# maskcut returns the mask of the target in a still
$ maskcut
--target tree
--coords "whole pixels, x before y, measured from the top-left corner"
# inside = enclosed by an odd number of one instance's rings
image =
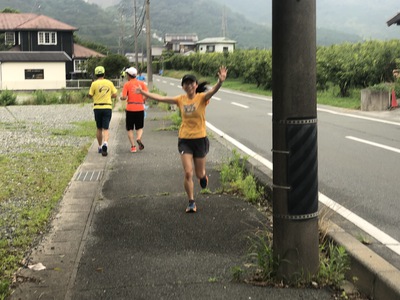
[[[127,66],[129,66],[129,61],[125,56],[118,54],[112,54],[102,59],[104,60],[102,62],[105,68],[106,72],[106,76],[110,78],[119,78],[121,71],[122,70]]]
[[[73,40],[74,38],[74,43],[76,43],[83,46],[93,50],[102,54],[107,55],[110,53],[110,50],[105,46],[101,44],[84,40],[80,38],[76,35],[74,33]]]
[[[12,8],[7,7],[5,8],[0,12],[3,13],[21,13],[17,10]]]

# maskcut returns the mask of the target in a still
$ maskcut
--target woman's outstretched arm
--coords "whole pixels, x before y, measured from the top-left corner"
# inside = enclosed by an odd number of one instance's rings
[[[158,95],[160,94],[152,93],[142,90],[140,87],[136,89],[136,93],[137,93],[141,94],[150,99],[157,100],[155,101],[163,102],[171,104],[176,104],[176,100],[174,97],[164,96]]]

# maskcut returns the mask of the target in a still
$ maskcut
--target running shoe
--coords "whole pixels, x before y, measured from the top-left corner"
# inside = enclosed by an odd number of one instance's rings
[[[204,177],[199,180],[201,188],[204,189],[207,187],[208,183],[208,177],[206,174]]]
[[[103,144],[102,149],[102,156],[107,156],[108,154],[108,148],[107,144]]]
[[[98,148],[98,153],[102,153],[102,147],[100,145]]]
[[[140,139],[137,139],[137,142],[139,146],[139,150],[143,150],[144,148],[144,146]]]
[[[136,153],[137,151],[137,150],[136,146],[132,146],[130,150],[131,153]]]
[[[186,213],[195,213],[197,211],[197,207],[196,206],[195,201],[189,201],[189,203],[186,209]]]

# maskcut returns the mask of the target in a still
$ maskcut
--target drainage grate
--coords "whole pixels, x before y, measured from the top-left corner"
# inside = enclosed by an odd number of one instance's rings
[[[79,172],[75,178],[76,181],[98,181],[101,179],[103,171],[101,170],[97,170],[99,171],[87,171]]]

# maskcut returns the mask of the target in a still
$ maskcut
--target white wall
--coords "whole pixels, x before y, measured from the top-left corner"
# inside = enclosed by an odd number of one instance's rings
[[[34,63],[24,62],[4,62],[0,64],[0,86],[1,90],[35,90],[58,89],[66,88],[66,73],[65,62],[38,62]],[[33,79],[25,80],[25,69],[44,69],[44,79]]]
[[[228,47],[228,52],[233,52],[234,50],[234,45],[232,44],[217,44],[215,47],[215,52],[223,52],[223,48],[226,47]]]
[[[200,53],[206,53],[207,47],[210,46],[215,46],[215,51],[213,52],[223,52],[223,48],[226,47],[228,47],[228,52],[233,52],[234,50],[234,45],[232,44],[202,44],[198,46],[198,48]]]

